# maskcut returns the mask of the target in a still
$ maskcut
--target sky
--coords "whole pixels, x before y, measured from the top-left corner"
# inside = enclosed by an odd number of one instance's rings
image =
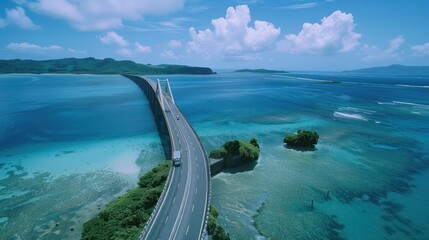
[[[429,0],[247,0],[219,0],[213,1],[189,0],[0,0],[0,59],[52,59],[68,57],[84,58],[89,57],[128,60],[146,64],[179,64],[210,67],[216,69],[260,68],[299,71],[338,71],[395,64],[410,65],[429,65]]]

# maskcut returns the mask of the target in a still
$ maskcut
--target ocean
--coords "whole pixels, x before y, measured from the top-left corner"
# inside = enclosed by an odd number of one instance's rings
[[[153,117],[147,99],[135,84],[121,76],[59,75],[0,75],[0,239],[80,239],[83,223],[98,212],[109,202],[137,185],[138,177],[164,160],[164,154]]]
[[[257,138],[262,151],[256,164],[226,171],[212,178],[212,203],[220,209],[218,221],[234,239],[429,239],[429,187],[426,183],[429,178],[429,97],[429,76],[402,76],[307,72],[287,74],[265,74],[218,71],[218,75],[202,76],[179,75],[150,77],[154,79],[169,79],[176,103],[199,135],[207,151],[218,147],[228,140]],[[162,147],[147,100],[135,84],[122,76],[64,75],[1,75],[0,81],[0,239],[50,239],[79,238],[82,223],[95,214],[108,202],[136,185],[138,177],[164,159]],[[283,143],[284,136],[300,129],[316,130],[320,135],[319,142],[313,151],[299,151],[287,148]]]

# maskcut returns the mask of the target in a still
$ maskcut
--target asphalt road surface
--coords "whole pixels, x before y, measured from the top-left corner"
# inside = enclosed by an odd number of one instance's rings
[[[167,239],[200,239],[203,232],[209,195],[208,191],[210,178],[208,168],[209,168],[205,151],[198,138],[185,118],[169,96],[163,93],[165,114],[166,120],[172,139],[172,151],[181,151],[182,161],[180,166],[173,166],[171,181],[167,188],[166,195],[161,204],[158,212],[148,229],[146,239],[158,239],[162,240]],[[152,82],[151,84],[156,90],[156,85]]]

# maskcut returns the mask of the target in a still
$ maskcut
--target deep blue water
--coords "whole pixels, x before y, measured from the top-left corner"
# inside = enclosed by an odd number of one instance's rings
[[[99,211],[107,203],[136,184],[138,175],[142,174],[164,159],[163,152],[153,117],[147,100],[144,95],[134,83],[120,76],[62,75],[1,75],[0,80],[0,239],[79,239],[83,223]]]
[[[123,81],[123,77],[117,76],[102,77],[85,75],[78,77],[70,75],[9,75],[1,77],[0,86],[0,148],[13,147],[38,141],[72,141],[90,139],[99,139],[132,136],[153,131],[154,125],[147,102],[142,101],[142,93],[129,82]]]
[[[222,72],[209,76],[157,76],[152,78],[169,78],[176,102],[197,132],[208,151],[228,140],[257,138],[261,147],[261,155],[254,169],[245,168],[219,174],[212,181],[212,203],[220,209],[219,221],[235,239],[429,239],[429,192],[425,183],[428,179],[429,101],[429,76],[348,75],[343,73],[260,74]],[[74,218],[83,220],[97,212],[91,206],[101,195],[104,199],[130,186],[122,183],[124,170],[111,167],[106,173],[104,164],[90,164],[117,152],[142,151],[136,162],[143,172],[161,160],[163,156],[153,119],[144,96],[132,82],[120,76],[60,75],[5,75],[0,77],[0,161],[4,177],[0,181],[0,226],[6,236],[19,227],[17,222],[28,224],[27,228],[43,230],[29,232],[27,236],[43,236],[47,239],[68,236],[67,227],[80,225]],[[99,186],[105,186],[102,190],[85,197],[93,200],[86,201],[76,198],[71,204],[59,205],[56,211],[48,211],[39,199],[48,194],[56,195],[56,184],[76,184],[76,176],[99,179]],[[316,150],[304,152],[284,148],[283,137],[302,128],[316,130],[321,135]],[[69,167],[47,183],[42,169],[47,168],[48,176],[55,174],[48,164],[38,164],[34,161],[60,161],[81,152],[91,160],[76,157],[75,161],[91,165],[90,171]],[[20,212],[26,213],[30,211],[46,217],[41,221],[31,222],[37,215],[32,213],[25,219],[14,213]],[[59,231],[54,227],[59,218],[67,219],[60,223],[68,226]],[[95,187],[83,182],[78,184],[79,188],[90,190]],[[76,188],[70,188],[68,196],[76,195]],[[21,186],[29,183],[27,179],[34,183],[31,187]],[[27,174],[35,168],[39,173]],[[105,184],[106,179],[116,179]],[[315,207],[309,207],[312,199]],[[62,201],[58,193],[57,202]]]

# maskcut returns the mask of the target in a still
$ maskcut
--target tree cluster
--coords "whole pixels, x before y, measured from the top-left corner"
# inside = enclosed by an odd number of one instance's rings
[[[166,162],[159,165],[141,177],[138,184],[139,186],[111,203],[95,217],[84,223],[83,228],[82,239],[87,240],[128,239],[137,239],[140,233],[143,229],[149,217],[161,194],[170,170],[170,163]]]
[[[318,142],[319,136],[317,132],[315,132],[308,130],[303,130],[299,129],[297,133],[295,133],[288,135],[284,138],[284,143],[285,143],[291,146],[302,147],[310,147],[316,145]]]
[[[224,229],[219,225],[217,223],[217,218],[219,214],[218,210],[215,206],[211,205],[210,206],[210,207],[208,219],[208,231],[209,235],[212,235],[212,240],[230,240],[230,238],[229,233],[226,233]]]
[[[209,157],[217,159],[226,158],[230,158],[238,156],[245,162],[250,162],[258,159],[260,151],[259,146],[256,138],[252,138],[249,142],[238,140],[229,141],[223,144],[222,148],[215,149],[211,151]]]

